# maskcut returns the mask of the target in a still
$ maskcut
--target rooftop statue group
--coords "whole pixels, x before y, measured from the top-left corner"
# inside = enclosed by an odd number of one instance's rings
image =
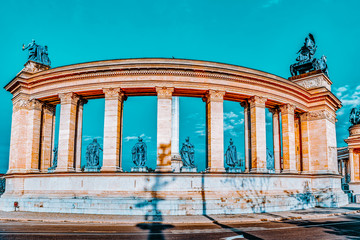
[[[294,76],[305,73],[317,70],[320,70],[328,76],[327,60],[325,55],[324,57],[324,55],[319,59],[314,58],[315,53],[317,48],[314,37],[310,32],[309,34],[305,39],[305,41],[303,45],[298,52],[297,51],[298,56],[296,59],[297,62],[291,65],[290,68],[291,75]]]
[[[48,47],[46,46],[41,46],[35,43],[35,40],[31,40],[33,41],[26,46],[23,43],[23,48],[22,46],[23,51],[26,50],[28,50],[29,56],[28,55],[28,60],[29,60],[39,63],[49,66],[51,65],[51,62],[48,55]]]
[[[360,124],[360,107],[359,109],[353,108],[352,109],[350,113],[350,120],[349,118],[351,125],[355,125]]]

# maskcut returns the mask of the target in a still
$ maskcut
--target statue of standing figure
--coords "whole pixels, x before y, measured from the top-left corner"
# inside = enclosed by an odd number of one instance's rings
[[[240,163],[240,159],[237,158],[237,152],[236,147],[237,146],[233,145],[233,141],[231,138],[229,142],[230,144],[227,149],[225,155],[225,159],[226,163],[229,167],[236,168],[240,168],[241,162]]]
[[[185,140],[185,144],[184,142],[180,151],[181,158],[183,163],[183,167],[181,168],[195,168],[194,161],[194,153],[195,153],[194,149],[194,145],[190,143],[189,138],[188,136]]]
[[[147,147],[145,143],[143,141],[142,137],[139,136],[138,138],[138,142],[136,143],[132,149],[132,158],[133,162],[136,166],[137,167],[144,167],[145,164],[147,159]]]
[[[35,40],[31,40],[33,41],[30,43],[25,47],[24,43],[22,49],[23,51],[27,49],[29,54],[28,59],[29,60],[43,64],[49,66],[51,65],[51,62],[48,55],[48,47],[46,46],[41,46],[35,43]]]
[[[91,143],[87,146],[86,153],[86,162],[85,171],[99,171],[100,169],[100,151],[102,151],[103,150],[100,145],[97,141],[97,139],[93,139],[92,143]]]
[[[53,161],[52,166],[48,168],[48,172],[49,170],[50,172],[55,170],[57,166],[58,151],[58,147],[56,147],[58,146],[54,147],[53,152]]]

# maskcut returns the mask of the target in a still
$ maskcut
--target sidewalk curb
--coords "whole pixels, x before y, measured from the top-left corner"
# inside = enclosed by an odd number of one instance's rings
[[[216,219],[212,220],[208,219],[203,219],[199,221],[186,221],[187,220],[180,221],[166,220],[161,223],[170,224],[201,224],[214,223],[218,222],[221,223],[236,224],[241,223],[264,222],[278,221],[295,220],[307,220],[325,218],[353,214],[360,213],[360,210],[353,211],[343,212],[324,214],[317,214],[305,216],[299,216],[279,217],[269,218],[247,219],[242,219],[239,215],[240,219],[236,220]],[[115,219],[113,220],[88,220],[54,219],[42,219],[34,218],[30,219],[30,218],[26,219],[17,217],[12,218],[0,217],[0,221],[17,222],[32,222],[55,223],[74,223],[83,224],[87,223],[98,224],[109,224],[132,225],[142,223],[155,223],[150,221],[120,221]],[[183,216],[179,216],[180,218]],[[216,218],[216,216],[213,217]]]

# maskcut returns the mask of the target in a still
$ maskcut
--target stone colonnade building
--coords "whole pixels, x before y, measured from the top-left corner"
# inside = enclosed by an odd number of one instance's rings
[[[13,108],[9,168],[6,177],[6,191],[0,199],[0,210],[13,211],[13,202],[18,201],[21,210],[30,211],[113,214],[170,214],[174,215],[197,214],[224,214],[288,210],[318,206],[333,207],[347,204],[347,196],[341,191],[341,177],[338,172],[335,125],[336,111],[342,105],[331,91],[331,81],[320,70],[286,79],[267,73],[243,67],[212,62],[174,59],[128,59],[84,63],[50,69],[46,66],[29,61],[24,68],[5,88],[13,94]],[[124,99],[132,96],[157,96],[157,165],[155,173],[122,173],[121,145],[122,133],[122,114]],[[172,124],[172,100],[174,96],[202,97],[206,104],[207,168],[206,173],[174,173],[171,168]],[[87,99],[105,98],[105,117],[104,121],[103,162],[100,172],[81,172],[80,165],[83,105]],[[245,173],[226,173],[224,166],[223,100],[239,102],[245,109],[245,154],[246,168]],[[268,173],[266,166],[266,142],[265,111],[267,107],[273,115],[273,140],[275,173]],[[48,172],[51,163],[54,134],[55,105],[61,104],[59,131],[58,164],[54,172]]]
[[[348,187],[351,192],[353,196],[353,201],[357,203],[360,203],[360,124],[355,124],[357,125],[352,125],[349,129],[349,135],[348,139],[345,139],[345,141],[348,145],[347,154],[348,159],[346,168],[348,173],[350,174],[350,182],[348,183]]]

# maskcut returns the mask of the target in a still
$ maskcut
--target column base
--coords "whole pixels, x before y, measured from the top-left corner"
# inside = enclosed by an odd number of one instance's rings
[[[340,174],[336,171],[326,170],[317,170],[313,171],[302,171],[301,174]]]
[[[9,170],[5,173],[7,174],[11,174],[22,173],[20,174],[27,173],[40,173],[40,170],[38,169],[12,169],[10,170]]]
[[[281,170],[280,169],[276,169],[275,172],[276,174],[280,174],[281,172]]]
[[[165,172],[163,173],[169,172],[173,172],[172,167],[171,169],[171,165],[167,165],[169,166],[157,166],[155,170],[155,172]]]
[[[296,174],[300,173],[296,170],[285,169],[281,171],[281,173],[290,174]]]
[[[268,169],[264,168],[252,168],[250,171],[250,173],[268,173]]]
[[[121,168],[117,166],[103,166],[102,168],[101,166],[100,172],[121,172],[123,171],[122,168]]]

